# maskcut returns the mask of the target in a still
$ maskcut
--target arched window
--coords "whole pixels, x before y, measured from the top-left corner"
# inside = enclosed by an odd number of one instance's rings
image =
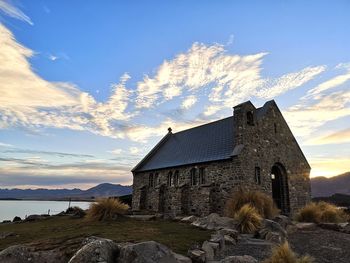
[[[178,186],[179,184],[179,172],[177,169],[174,174],[174,185]]]
[[[154,186],[157,186],[159,183],[159,173],[155,173],[154,180]]]
[[[149,176],[149,186],[152,187],[154,186],[154,177],[153,173],[150,173]]]
[[[172,174],[171,170],[168,174],[167,183],[168,186],[172,186]]]
[[[255,125],[254,124],[254,116],[252,111],[248,111],[246,114],[247,118],[247,124],[251,126]]]
[[[255,167],[255,182],[260,185],[261,183],[261,171],[260,167]]]
[[[192,185],[197,185],[196,170],[196,168],[192,168],[190,171],[191,186]]]
[[[205,184],[205,169],[206,168],[202,167],[200,168],[199,169],[199,183],[201,184]]]

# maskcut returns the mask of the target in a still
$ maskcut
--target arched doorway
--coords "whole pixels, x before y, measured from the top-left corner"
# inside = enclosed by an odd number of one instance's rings
[[[285,215],[289,215],[290,211],[289,189],[288,186],[288,179],[286,171],[283,165],[279,163],[275,163],[277,164],[274,164],[271,170],[272,190],[272,196],[277,206],[281,211],[281,213]]]

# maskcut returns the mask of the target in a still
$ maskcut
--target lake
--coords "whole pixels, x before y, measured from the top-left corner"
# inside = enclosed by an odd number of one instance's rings
[[[47,214],[50,209],[50,215],[57,214],[61,212],[61,211],[65,211],[68,207],[69,203],[68,201],[38,201],[16,200],[0,200],[0,223],[4,220],[12,220],[15,216],[19,216],[23,219],[27,216],[33,214]],[[76,202],[72,201],[70,206],[77,206],[83,209],[88,209],[90,202]]]

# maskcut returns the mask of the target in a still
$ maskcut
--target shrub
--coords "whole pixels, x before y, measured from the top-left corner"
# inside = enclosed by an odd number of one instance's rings
[[[262,223],[262,218],[258,212],[256,208],[255,208],[249,204],[244,204],[240,209],[235,215],[234,218],[237,223],[237,228],[243,233],[252,233],[256,231],[257,229],[261,227]]]
[[[273,249],[272,254],[269,258],[263,261],[263,263],[310,263],[314,262],[313,258],[312,258],[308,256],[304,256],[300,258],[298,258],[295,254],[290,248],[288,242],[285,242],[285,243]]]
[[[312,202],[303,207],[299,212],[296,217],[297,221],[304,222],[311,222],[318,223],[322,222],[329,223],[336,223],[345,222],[349,219],[348,218],[347,214],[342,210],[336,207],[335,205],[321,201],[321,202],[316,203]]]
[[[87,213],[87,217],[89,220],[96,221],[101,221],[112,220],[120,216],[125,214],[129,208],[129,206],[119,201],[119,199],[108,198],[104,198],[102,199],[98,199],[96,203],[91,204]]]
[[[321,220],[321,211],[317,205],[317,204],[312,202],[301,208],[296,217],[296,220],[300,222],[310,222],[319,223]]]
[[[65,213],[71,215],[75,216],[73,217],[81,218],[85,216],[86,214],[86,213],[82,208],[75,206],[71,207],[69,207],[66,211]]]
[[[255,208],[262,217],[267,218],[273,218],[277,215],[279,211],[276,206],[272,198],[264,193],[257,191],[245,191],[241,189],[234,193],[231,198],[227,201],[225,209],[226,215],[230,217],[234,217],[235,213],[239,211],[245,204],[249,204]]]

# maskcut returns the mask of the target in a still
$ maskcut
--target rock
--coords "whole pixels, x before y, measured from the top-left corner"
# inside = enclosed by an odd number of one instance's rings
[[[17,216],[15,216],[12,221],[13,222],[18,222],[23,220],[19,217]]]
[[[193,225],[204,229],[213,230],[213,229],[217,230],[225,228],[231,229],[235,229],[236,227],[236,223],[232,218],[224,217],[220,217],[217,213],[213,213],[205,217],[199,218],[191,224]]]
[[[117,262],[130,263],[159,263],[157,262],[164,263],[191,262],[189,258],[182,256],[180,259],[179,255],[174,253],[169,249],[165,246],[154,241],[146,241],[148,242],[143,242],[135,244],[131,244],[121,247],[120,251],[120,255]]]
[[[15,245],[17,246],[12,246],[5,249],[0,252],[0,262],[5,263],[23,263],[27,262],[44,263],[63,263],[68,261],[60,252],[55,250],[38,252],[31,248],[26,246],[20,245]]]
[[[225,229],[221,229],[217,231],[217,233],[225,236],[229,236],[235,240],[237,241],[238,240],[239,232],[236,230],[232,229],[228,229],[224,228]]]
[[[205,253],[205,257],[206,261],[214,260],[214,258],[215,254],[213,246],[208,241],[204,241],[202,247],[202,249]],[[214,244],[216,244],[215,242]]]
[[[16,236],[16,234],[12,232],[0,232],[0,239],[4,239],[8,237],[15,236]]]
[[[231,236],[225,235],[224,236],[225,245],[232,245],[236,244],[237,241],[233,238]]]
[[[298,223],[295,225],[297,230],[313,230],[317,228],[317,225],[314,223]]]
[[[319,223],[318,226],[322,228],[331,230],[336,231],[347,233],[350,233],[350,227],[349,223]]]
[[[256,237],[260,238],[276,243],[283,243],[287,238],[287,233],[285,229],[278,223],[274,221],[266,219],[264,219],[263,222],[263,226],[258,232]]]
[[[120,249],[116,243],[111,240],[107,239],[94,237],[91,237],[84,240],[83,243],[84,246],[76,252],[74,256],[70,259],[69,263],[95,263],[99,262],[108,263],[112,263],[116,262]]]
[[[195,250],[189,250],[188,253],[189,258],[191,259],[193,263],[204,263],[206,258],[205,256],[206,254],[203,250],[197,249],[193,249]]]
[[[246,255],[242,256],[231,256],[227,257],[224,259],[219,262],[221,263],[256,263],[258,262],[254,257]]]
[[[192,261],[191,259],[187,257],[180,254],[174,253],[174,255],[176,262],[181,263],[191,263]]]
[[[224,250],[225,248],[225,242],[224,235],[223,235],[216,233],[217,234],[212,234],[210,239],[209,242],[216,243],[220,244],[219,245],[219,249],[221,250]]]
[[[278,223],[282,228],[286,229],[288,225],[292,225],[292,222],[290,218],[286,216],[282,215],[278,215],[272,220]]]
[[[345,233],[350,234],[350,223],[344,223],[346,224],[341,224],[343,225],[340,230],[340,232],[341,232]]]
[[[191,223],[197,220],[199,218],[193,215],[191,216],[185,217],[181,219],[181,222],[190,223]]]
[[[206,262],[212,260],[219,257],[221,252],[220,244],[215,242],[205,241],[204,241],[202,245],[202,249],[205,253]]]

